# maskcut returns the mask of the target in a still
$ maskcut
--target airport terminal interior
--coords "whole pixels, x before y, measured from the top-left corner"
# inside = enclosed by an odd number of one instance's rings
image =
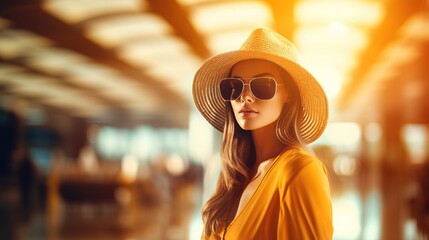
[[[15,240],[105,240],[200,240],[202,229],[201,207],[213,192],[220,168],[221,133],[208,124],[195,107],[192,95],[192,82],[196,71],[206,59],[217,54],[238,49],[251,30],[260,27],[272,28],[294,42],[300,51],[303,65],[317,78],[327,95],[329,103],[329,122],[323,135],[309,146],[328,169],[333,211],[334,240],[424,240],[429,239],[429,0],[117,0],[0,0],[0,239]]]

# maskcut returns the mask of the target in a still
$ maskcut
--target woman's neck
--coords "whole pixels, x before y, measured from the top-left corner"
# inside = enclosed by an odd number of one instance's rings
[[[275,129],[276,127],[276,122],[268,125],[263,128],[252,131],[252,135],[254,143],[256,155],[256,168],[262,161],[268,160],[277,156],[283,151],[286,146],[277,138]]]

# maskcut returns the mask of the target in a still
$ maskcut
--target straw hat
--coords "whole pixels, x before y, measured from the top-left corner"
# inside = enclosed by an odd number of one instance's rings
[[[310,143],[317,139],[322,133],[326,126],[328,118],[328,105],[326,96],[323,90],[315,78],[306,70],[300,64],[299,53],[296,47],[288,40],[279,34],[269,29],[260,28],[253,31],[240,48],[239,50],[223,53],[215,56],[206,60],[196,73],[193,84],[193,97],[197,108],[208,122],[221,132],[225,123],[225,102],[221,98],[218,85],[220,80],[228,76],[230,69],[238,62],[248,59],[264,59],[276,63],[288,72],[296,83],[300,92],[303,110],[302,112],[300,128],[301,135],[306,143]]]

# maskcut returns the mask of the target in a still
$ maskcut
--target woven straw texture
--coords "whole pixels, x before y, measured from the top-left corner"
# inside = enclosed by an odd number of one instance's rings
[[[284,68],[292,77],[295,81],[300,91],[302,101],[303,113],[301,117],[300,131],[303,138],[306,143],[310,143],[316,140],[323,132],[326,126],[328,118],[328,104],[325,93],[320,85],[314,77],[299,64],[299,53],[296,47],[288,40],[279,34],[269,29],[260,28],[253,31],[243,44],[239,50],[223,53],[206,60],[196,73],[193,84],[193,97],[197,108],[208,122],[218,130],[222,132],[225,122],[225,102],[221,99],[218,85],[219,81],[227,76],[231,67],[236,63],[248,59],[264,59],[275,63]]]

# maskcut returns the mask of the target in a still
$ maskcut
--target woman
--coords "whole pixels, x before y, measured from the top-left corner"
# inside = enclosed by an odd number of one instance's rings
[[[196,106],[208,122],[223,133],[221,152],[222,168],[213,196],[208,200],[203,209],[204,232],[201,239],[333,239],[332,210],[326,171],[322,163],[309,153],[305,144],[313,142],[321,135],[327,123],[328,111],[326,96],[317,81],[299,63],[299,53],[292,43],[276,32],[266,29],[255,29],[239,50],[220,54],[207,60],[196,73],[193,86],[193,95]]]

